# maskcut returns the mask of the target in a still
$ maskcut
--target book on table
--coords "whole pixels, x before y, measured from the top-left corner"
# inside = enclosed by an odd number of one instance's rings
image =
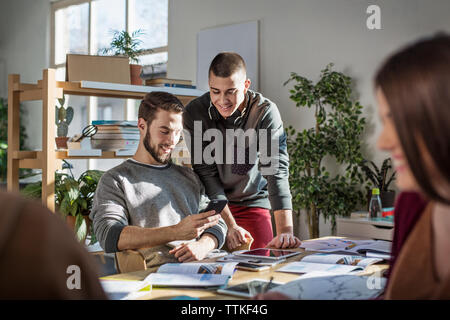
[[[299,261],[292,262],[285,265],[276,271],[278,272],[295,273],[301,274],[315,272],[319,271],[334,274],[342,274],[356,272],[364,270],[368,266],[384,260],[380,258],[368,258],[355,255],[330,254],[328,253],[316,253],[305,256]]]
[[[392,243],[390,241],[378,240],[357,240],[337,238],[332,238],[328,239],[318,239],[303,241],[300,247],[305,249],[307,251],[315,251],[333,253],[341,253],[361,255],[370,255],[373,257],[379,255],[384,257],[390,255]]]
[[[156,273],[152,273],[144,279],[145,281],[153,286],[172,287],[220,287],[226,285],[228,281],[233,275],[237,262],[227,263],[197,263],[168,263],[159,267]]]
[[[294,280],[267,291],[270,292],[277,292],[295,300],[367,300],[375,298],[382,294],[386,285],[386,278],[370,276],[362,276],[350,274],[333,274],[321,272],[314,272],[305,274]]]

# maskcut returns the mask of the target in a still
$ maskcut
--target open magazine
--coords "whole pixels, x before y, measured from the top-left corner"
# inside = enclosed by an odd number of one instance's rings
[[[156,273],[152,273],[143,280],[153,286],[182,287],[213,287],[226,285],[229,279],[233,274],[237,262],[232,262],[228,263],[169,263],[161,266]]]
[[[268,292],[278,292],[287,296],[291,299],[320,300],[362,300],[373,299],[379,296],[384,290],[386,283],[386,279],[381,277],[367,276],[362,276],[347,274],[342,274],[338,275],[320,272],[316,272],[303,275],[297,279],[270,290]]]
[[[384,260],[380,258],[369,258],[353,255],[330,254],[324,253],[318,253],[305,256],[299,261],[289,263],[277,270],[278,272],[297,273],[301,274],[315,272],[317,271],[335,274],[344,274],[363,270],[370,265]]]
[[[285,259],[276,260],[268,259],[262,258],[264,257],[241,256],[233,254],[228,254],[228,255],[221,257],[216,261],[221,262],[234,262],[238,263],[241,262],[246,263],[263,266],[267,266],[271,267],[285,261]]]
[[[310,240],[302,242],[301,247],[308,251],[315,251],[333,253],[339,252],[340,253],[358,254],[367,256],[370,254],[372,257],[378,254],[382,257],[386,258],[386,256],[389,257],[391,250],[391,241],[375,240],[355,240],[336,238],[331,238],[329,239],[322,239]]]

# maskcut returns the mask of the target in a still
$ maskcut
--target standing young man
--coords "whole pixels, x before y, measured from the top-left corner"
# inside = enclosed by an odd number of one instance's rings
[[[212,199],[228,199],[229,203],[221,214],[228,226],[227,243],[228,248],[233,249],[246,242],[246,238],[250,233],[254,240],[252,248],[271,246],[279,248],[291,248],[300,246],[300,240],[293,235],[291,195],[288,182],[289,164],[285,134],[282,121],[277,106],[259,93],[249,90],[251,82],[247,77],[245,63],[240,55],[230,52],[224,52],[217,55],[211,63],[209,70],[209,92],[195,99],[188,104],[183,115],[183,122],[187,137],[187,145],[190,151],[193,168],[205,186],[207,195]],[[274,211],[277,236],[273,237],[270,209]],[[266,155],[269,148],[270,156]]]

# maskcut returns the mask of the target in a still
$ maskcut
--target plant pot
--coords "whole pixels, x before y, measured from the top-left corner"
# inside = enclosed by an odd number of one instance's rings
[[[142,70],[142,66],[140,65],[134,64],[130,64],[130,76],[131,84],[134,85],[142,85],[142,80],[140,77],[141,72]]]
[[[380,191],[380,199],[382,204],[382,208],[389,208],[394,207],[395,201],[395,195],[396,195],[395,191],[394,191],[388,190],[390,191]],[[368,190],[367,197],[367,211],[369,211],[369,208],[370,200],[372,196],[372,190]]]
[[[381,191],[380,194],[382,205],[383,208],[387,208],[394,207],[395,201],[395,195],[396,195],[395,191]]]
[[[76,217],[71,215],[67,215],[66,218],[66,222],[70,229],[75,233],[75,229]],[[89,234],[90,226],[91,220],[90,222],[89,216],[83,216],[84,219],[87,227],[88,232],[87,231],[86,237],[88,233]],[[86,239],[86,238],[80,240],[82,241],[80,242],[84,243]]]
[[[55,141],[56,143],[57,149],[68,149],[67,142],[69,138],[70,137],[55,137]]]

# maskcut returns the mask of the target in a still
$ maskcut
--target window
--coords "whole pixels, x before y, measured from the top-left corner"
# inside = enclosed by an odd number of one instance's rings
[[[168,0],[62,0],[52,3],[51,46],[51,67],[56,69],[56,80],[65,81],[65,61],[67,53],[89,54],[94,55],[109,46],[114,30],[132,32],[139,29],[143,31],[141,48],[149,50],[138,58],[143,66],[160,63],[167,63],[168,55]],[[139,102],[135,100],[73,96],[68,95],[65,102],[74,108],[75,114],[73,121],[69,126],[69,136],[80,133],[83,127],[95,119],[114,120],[122,119],[136,120]],[[73,174],[79,174],[88,169],[95,169],[106,170],[123,161],[119,159],[107,159],[97,160],[93,159],[88,161],[77,159]]]

